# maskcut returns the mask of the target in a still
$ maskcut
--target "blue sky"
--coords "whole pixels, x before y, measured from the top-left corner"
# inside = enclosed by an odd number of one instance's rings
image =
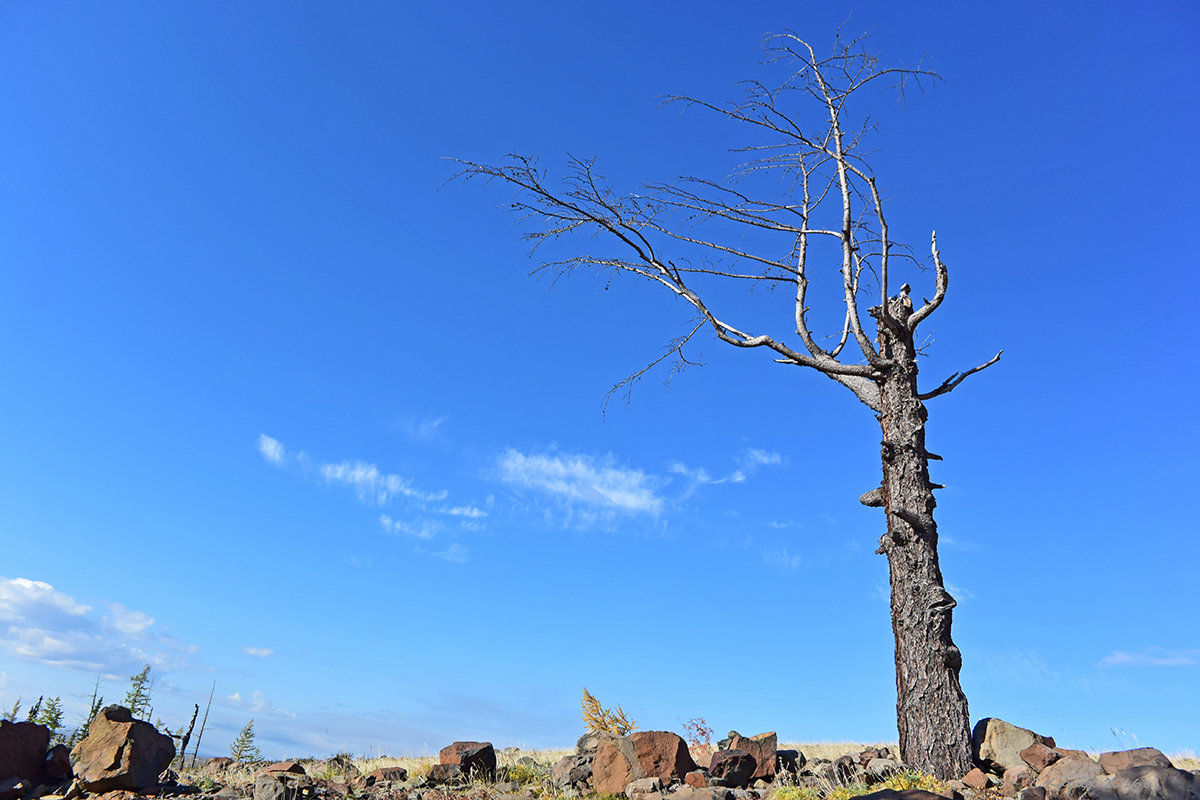
[[[761,77],[762,34],[788,28],[827,49],[839,24],[852,35],[870,30],[885,61],[915,65],[925,55],[946,80],[905,100],[876,96],[875,166],[890,206],[891,233],[923,252],[933,228],[952,276],[947,301],[928,324],[927,384],[1005,350],[1003,362],[930,404],[929,447],[937,453],[943,572],[960,604],[954,619],[972,717],[1000,716],[1080,747],[1198,748],[1200,652],[1196,582],[1197,362],[1190,345],[1199,280],[1188,245],[1197,215],[1200,12],[1191,3],[833,3],[675,4],[107,3],[9,2],[0,7],[0,365],[0,705],[57,693],[75,723],[99,673],[105,698],[118,700],[141,663],[153,664],[155,715],[177,725],[216,688],[204,749],[218,754],[251,716],[268,755],[433,752],[454,739],[488,739],[499,745],[570,746],[578,733],[581,688],[657,730],[703,715],[718,732],[776,730],[789,741],[894,738],[894,682],[881,515],[856,500],[879,481],[878,426],[866,408],[830,380],[707,340],[688,351],[706,365],[673,378],[656,371],[601,414],[606,391],[687,329],[688,313],[649,286],[587,277],[535,280],[504,190],[451,182],[451,156],[489,162],[522,151],[559,173],[569,154],[591,157],[620,191],[690,173],[722,177],[744,135],[704,113],[659,107],[665,93],[735,100],[740,80]],[[929,274],[913,273],[914,295],[929,294]]]

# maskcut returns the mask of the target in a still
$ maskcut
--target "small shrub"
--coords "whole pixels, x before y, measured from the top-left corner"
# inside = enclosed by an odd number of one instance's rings
[[[703,717],[695,717],[683,723],[684,736],[693,758],[697,760],[706,759],[711,755],[713,750],[711,741],[713,730]]]
[[[620,704],[614,709],[604,709],[596,698],[591,695],[586,688],[583,689],[582,706],[583,712],[582,717],[589,731],[594,732],[607,731],[623,737],[637,728],[636,721],[628,719]]]

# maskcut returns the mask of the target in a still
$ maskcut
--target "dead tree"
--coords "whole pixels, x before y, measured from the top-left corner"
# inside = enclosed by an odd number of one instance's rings
[[[856,41],[837,43],[831,55],[822,58],[798,36],[786,32],[768,38],[766,63],[787,72],[784,81],[772,86],[752,80],[741,102],[722,106],[689,97],[670,97],[667,101],[702,108],[741,125],[752,142],[740,148],[746,161],[727,179],[684,178],[673,184],[651,184],[634,194],[618,195],[593,170],[593,162],[573,159],[561,187],[551,185],[534,159],[511,155],[499,166],[463,161],[460,177],[497,181],[517,190],[510,207],[533,221],[537,228],[525,234],[535,247],[568,234],[585,234],[605,249],[543,264],[539,269],[561,273],[589,267],[613,276],[630,275],[656,284],[690,306],[695,315],[692,329],[671,343],[667,354],[683,359],[683,347],[704,328],[730,346],[769,353],[777,363],[810,368],[843,385],[875,413],[882,430],[882,483],[860,500],[885,510],[886,528],[878,551],[889,559],[900,749],[903,762],[943,778],[960,778],[971,766],[968,706],[959,681],[961,656],[950,635],[954,602],[944,587],[938,556],[933,490],[925,441],[926,402],[956,389],[967,377],[997,362],[1000,354],[925,391],[918,388],[917,327],[940,307],[947,292],[948,272],[932,235],[933,296],[915,306],[907,283],[890,295],[896,272],[925,266],[890,236],[882,192],[861,148],[869,120],[852,121],[848,105],[855,95],[882,82],[899,85],[937,76],[925,69],[885,68]],[[773,331],[770,319],[738,320],[727,315],[733,287],[763,285],[786,291],[785,333]],[[839,310],[809,312],[809,281],[828,280]],[[813,332],[812,320],[836,331],[823,339]],[[863,305],[876,330],[871,338],[864,324]],[[613,389],[628,386],[647,371],[642,369]],[[810,121],[795,108],[796,102],[815,113]]]

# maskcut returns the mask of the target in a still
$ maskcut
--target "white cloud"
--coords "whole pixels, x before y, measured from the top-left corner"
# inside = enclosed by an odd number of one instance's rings
[[[510,448],[499,459],[499,477],[512,486],[545,492],[569,504],[580,503],[602,508],[637,513],[658,514],[664,508],[664,500],[656,494],[656,480],[642,471],[616,466],[612,454],[598,459],[587,455],[555,454],[525,454]]]
[[[9,681],[9,677],[6,671],[0,671],[0,689],[7,688]]]
[[[268,648],[249,646],[242,647],[242,652],[254,658],[263,659],[275,654],[272,649]]]
[[[801,555],[789,553],[787,549],[763,551],[763,560],[768,564],[785,569],[795,569],[801,566],[803,562]]]
[[[482,518],[487,516],[487,512],[481,509],[469,506],[461,506],[457,507],[439,508],[440,513],[472,519]]]
[[[234,707],[246,709],[256,714],[266,714],[294,718],[296,715],[281,708],[271,705],[264,693],[258,690],[251,692],[250,700],[245,700],[239,691],[226,696],[226,700]]]
[[[398,496],[423,501],[435,501],[445,499],[447,492],[427,493],[413,488],[409,481],[398,475],[383,473],[373,464],[358,461],[321,465],[319,469],[321,474],[327,482],[344,484],[353,488],[361,500],[385,506]]]
[[[783,458],[779,453],[752,448],[747,450],[742,454],[741,461],[745,467],[751,467],[779,465],[783,464]]]
[[[131,636],[141,636],[156,621],[148,615],[142,612],[128,609],[120,603],[109,603],[108,606],[112,614],[111,622],[112,626],[122,633]]]
[[[413,522],[408,522],[395,519],[386,514],[380,514],[379,521],[388,532],[397,535],[401,534],[415,537],[419,539],[426,540],[434,538],[444,527],[441,523],[435,520],[420,520]]]
[[[93,609],[47,583],[23,578],[0,578],[0,653],[9,657],[42,665],[89,672],[126,673],[146,662],[161,668],[186,662],[187,648],[172,638],[151,630],[155,619],[143,612],[129,609],[119,603],[105,603],[111,614],[106,616],[93,613]]]
[[[260,434],[258,445],[258,449],[260,453],[267,462],[278,465],[284,461],[286,455],[286,451],[282,443],[264,434]]]
[[[1114,651],[1100,660],[1100,666],[1140,666],[1163,667],[1193,666],[1200,663],[1200,650],[1168,651],[1158,647],[1152,647],[1140,652]]]
[[[469,559],[469,550],[458,543],[452,543],[449,547],[442,551],[433,553],[433,555],[453,563],[466,563]]]

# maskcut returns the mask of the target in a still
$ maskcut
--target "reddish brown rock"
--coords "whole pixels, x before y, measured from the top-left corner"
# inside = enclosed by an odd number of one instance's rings
[[[459,764],[436,764],[432,766],[427,774],[427,778],[430,783],[436,785],[464,783],[466,779],[466,774]]]
[[[963,784],[972,789],[981,790],[987,787],[989,783],[987,774],[977,767],[971,770],[961,778]]]
[[[592,780],[596,792],[602,794],[622,794],[629,783],[644,778],[658,777],[666,784],[676,780],[682,780],[686,774],[697,769],[683,739],[676,734],[665,731],[640,731],[626,737],[617,737],[601,740],[592,763]]]
[[[302,775],[307,775],[306,770],[302,765],[294,761],[285,761],[269,764],[260,771],[262,772],[272,773],[279,772]]]
[[[365,782],[366,786],[373,786],[377,783],[382,782],[401,782],[407,780],[408,776],[407,770],[402,767],[395,766],[391,767],[383,767],[373,770],[367,777]]]
[[[731,731],[728,740],[721,740],[727,744],[725,749],[734,750],[741,750],[751,755],[757,764],[751,777],[751,781],[761,779],[769,782],[773,780],[776,773],[777,747],[777,737],[775,732],[762,733],[751,737],[743,737],[735,731]]]
[[[697,788],[706,788],[710,785],[708,778],[702,770],[694,770],[684,775],[684,783],[689,786]]]
[[[217,770],[221,770],[229,768],[234,762],[232,758],[226,757],[214,757],[205,762],[205,766]]]
[[[443,765],[458,765],[466,776],[490,778],[494,777],[497,763],[494,749],[492,744],[488,742],[481,742],[459,741],[442,748],[439,754],[439,763]]]
[[[90,793],[102,793],[118,789],[142,791],[156,786],[160,774],[169,766],[175,755],[175,746],[170,737],[160,733],[150,723],[140,720],[133,720],[129,710],[120,706],[112,705],[101,710],[91,722],[88,735],[72,751],[76,775],[83,789]]]
[[[1141,767],[1145,766],[1170,768],[1174,766],[1163,753],[1155,748],[1144,747],[1122,751],[1107,752],[1100,755],[1099,760],[1100,767],[1108,774],[1113,775],[1122,770],[1134,767]]]
[[[603,795],[618,795],[623,793],[626,786],[635,779],[633,763],[637,761],[632,752],[626,754],[623,750],[633,750],[626,738],[606,739],[599,742],[592,763],[592,780],[596,793]]]
[[[70,760],[70,750],[65,744],[58,744],[49,749],[44,764],[44,775],[48,781],[64,781],[73,777],[73,772]]]
[[[755,771],[757,763],[754,757],[745,751],[734,749],[726,749],[715,752],[710,760],[709,775],[722,780],[724,786],[736,788],[744,788],[748,786]]]
[[[687,773],[695,770],[697,766],[691,756],[685,741],[679,735],[666,731],[643,731],[634,733],[629,737],[632,742],[641,774],[634,778],[651,777],[658,777],[665,783],[682,779]]]
[[[42,779],[45,759],[50,737],[50,730],[44,726],[31,722],[12,722],[5,720],[0,722],[0,779],[11,778],[19,778],[27,780],[36,785]]]
[[[1022,789],[1032,786],[1038,774],[1028,766],[1011,767],[1005,771],[1001,781],[1001,791],[1007,795],[1014,795]]]
[[[1019,752],[1020,757],[1030,768],[1039,773],[1047,767],[1063,757],[1061,752],[1040,742],[1036,742]]]

